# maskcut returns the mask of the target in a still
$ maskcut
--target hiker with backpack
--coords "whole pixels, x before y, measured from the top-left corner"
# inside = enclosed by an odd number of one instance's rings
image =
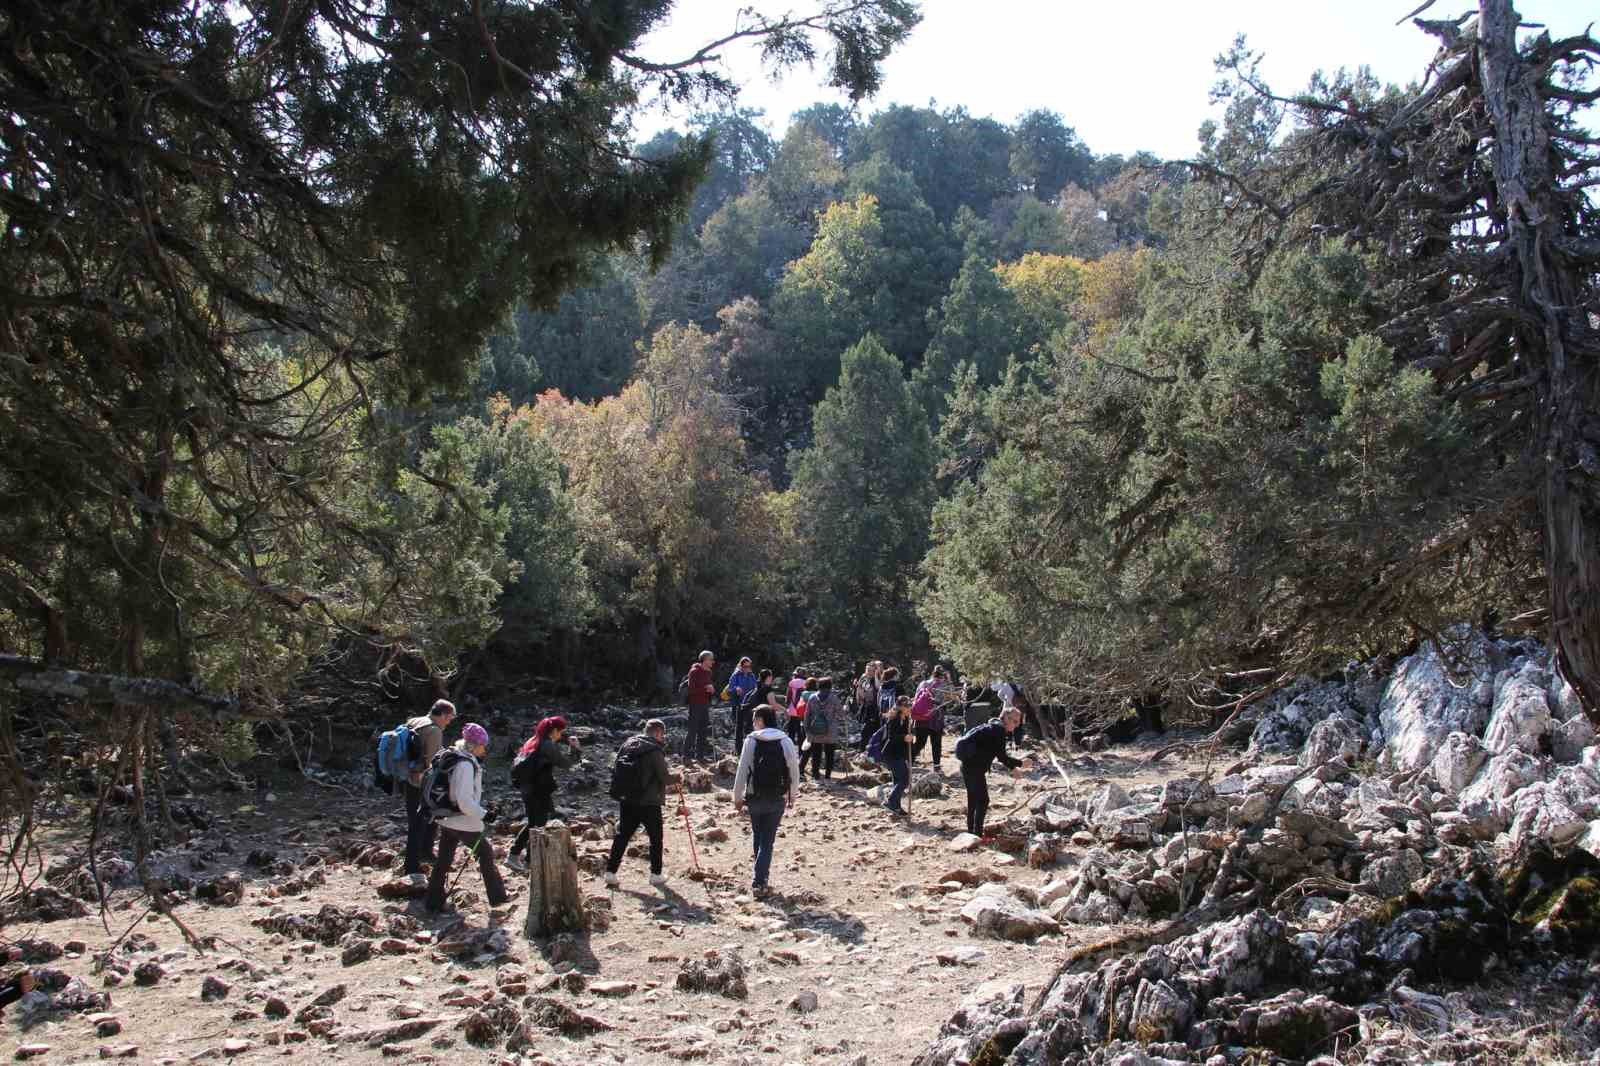
[[[1016,730],[1023,717],[1020,710],[1011,707],[1004,710],[1001,716],[967,731],[955,745],[955,754],[960,765],[967,803],[967,832],[979,837],[985,836],[984,828],[989,802],[987,774],[997,759],[1012,772],[1013,777],[1020,777],[1023,762],[1007,755],[1005,749],[1008,736]]]
[[[759,899],[769,894],[769,873],[777,831],[787,806],[797,802],[800,774],[798,754],[793,743],[784,731],[774,727],[776,709],[763,705],[754,708],[753,721],[755,729],[745,741],[740,754],[733,787],[735,814],[741,814],[747,807],[750,815],[753,850],[752,892]]]
[[[712,674],[715,664],[714,652],[703,650],[688,672],[685,698],[688,712],[688,723],[683,752],[684,762],[697,762],[709,759],[713,753],[709,737],[710,705],[717,691]]]
[[[773,671],[764,667],[760,672],[755,685],[737,707],[735,713],[734,754],[736,758],[742,751],[745,737],[753,730],[752,720],[754,711],[760,706],[771,706],[775,689]],[[769,722],[774,719],[774,715],[768,715]]]
[[[793,680],[789,686],[791,695],[786,730],[797,751],[801,751],[806,734],[805,722],[809,701],[815,694],[817,679],[810,676],[805,676],[798,679],[799,687],[798,691]]]
[[[758,681],[750,656],[741,657],[722,690],[722,698],[730,704],[730,727],[737,734],[739,713],[748,697],[756,688]],[[739,745],[736,740],[735,751],[739,751]]]
[[[457,712],[450,700],[440,699],[435,701],[427,715],[411,718],[394,731],[398,735],[403,728],[409,736],[396,738],[397,744],[414,748],[415,758],[408,758],[408,767],[405,771],[405,797],[407,816],[407,833],[403,872],[414,886],[425,883],[421,870],[423,862],[433,862],[438,827],[423,812],[422,778],[444,745],[444,733],[454,721]]]
[[[878,702],[879,686],[879,673],[882,667],[881,661],[873,660],[868,662],[862,675],[855,684],[855,702],[857,722],[861,729],[857,749],[865,751],[870,739],[881,723],[882,717]]]
[[[485,829],[485,809],[482,804],[482,761],[488,754],[489,735],[482,725],[469,723],[455,746],[439,750],[424,777],[423,804],[428,817],[439,824],[438,856],[428,879],[426,906],[432,912],[442,912],[446,903],[446,882],[458,847],[465,847],[476,859],[490,907],[498,907],[509,901],[509,895],[496,865],[493,848]]]
[[[914,724],[915,740],[910,762],[914,763],[931,740],[931,762],[936,771],[942,773],[942,746],[945,729],[945,710],[947,703],[954,700],[954,693],[944,666],[935,666],[931,677],[920,684],[912,701],[911,713]]]
[[[521,748],[514,759],[511,771],[512,784],[523,798],[527,821],[513,843],[508,858],[508,866],[520,870],[525,864],[521,856],[527,849],[531,829],[543,827],[554,814],[554,796],[557,790],[555,770],[569,768],[581,758],[581,748],[576,738],[566,736],[567,721],[561,716],[548,716],[539,721],[532,736]]]
[[[843,705],[834,689],[832,677],[824,676],[816,680],[816,690],[808,700],[805,722],[805,733],[809,743],[806,754],[811,764],[811,777],[816,780],[819,774],[828,779],[832,778],[837,749],[844,735],[845,716]],[[800,764],[801,776],[805,776],[806,759],[802,759]]]
[[[665,752],[666,726],[659,718],[645,722],[644,732],[626,741],[619,750],[613,772],[610,793],[620,804],[619,818],[606,867],[605,882],[610,889],[619,886],[618,871],[627,848],[634,834],[642,825],[649,841],[650,884],[660,887],[666,884],[663,868],[663,813],[669,776]],[[687,813],[687,807],[680,802],[679,813]]]
[[[896,702],[888,712],[884,721],[880,761],[889,768],[892,776],[892,789],[884,806],[894,816],[903,817],[906,813],[901,803],[910,781],[910,748],[913,724],[910,714],[911,697],[901,695],[895,697]]]

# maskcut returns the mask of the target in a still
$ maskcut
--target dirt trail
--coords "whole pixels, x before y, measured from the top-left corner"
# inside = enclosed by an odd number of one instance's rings
[[[129,976],[107,989],[92,959],[138,916],[133,888],[114,894],[109,935],[95,916],[9,928],[6,939],[44,941],[75,949],[46,965],[109,995],[119,1033],[101,1037],[86,1013],[56,1013],[24,1030],[13,1007],[2,1030],[7,1045],[49,1045],[40,1062],[84,1061],[133,1047],[141,1063],[324,1057],[356,1063],[384,1059],[587,1064],[595,1061],[753,1063],[910,1061],[967,994],[985,982],[1022,983],[1036,993],[1068,944],[1104,936],[1105,928],[1073,927],[1030,944],[974,937],[959,913],[972,890],[943,884],[953,872],[1035,887],[1070,872],[1078,853],[1070,848],[1052,869],[1030,870],[1023,859],[988,848],[959,856],[948,849],[963,822],[959,777],[946,756],[943,798],[913,800],[908,821],[892,822],[859,785],[808,782],[779,834],[769,901],[748,896],[750,841],[719,776],[716,791],[687,796],[705,878],[694,879],[683,820],[668,811],[666,889],[649,886],[640,833],[615,892],[586,872],[584,893],[609,901],[611,923],[556,949],[522,940],[521,920],[526,891],[511,874],[512,904],[491,913],[475,869],[463,874],[454,915],[430,916],[417,901],[384,902],[376,891],[395,874],[359,863],[394,861],[404,842],[399,800],[302,783],[274,797],[224,807],[208,797],[217,825],[164,856],[195,880],[236,871],[245,881],[238,906],[188,901],[177,912],[214,950],[196,954],[168,921],[146,918],[118,956],[126,969],[154,960],[164,973],[144,987]],[[613,1028],[578,1037],[547,1034],[510,1053],[503,1036],[481,1047],[461,1025],[498,987],[515,998],[543,995]],[[370,957],[346,965],[348,941],[302,939],[281,920],[273,931],[252,923],[271,915],[315,917],[327,905],[365,910],[377,923]],[[1136,748],[1071,763],[1072,791],[1084,795],[1109,780],[1131,787],[1185,771],[1172,762],[1153,772],[1140,765]],[[737,950],[746,968],[747,998],[680,990],[675,984],[682,962]],[[615,805],[594,789],[561,798],[579,833],[580,856],[592,864],[610,839],[593,819],[614,814]],[[994,774],[992,820],[1061,780],[1047,764],[1016,781]],[[377,1047],[370,1034],[405,1022],[426,1032]],[[500,788],[503,818],[496,848],[503,857],[517,804]],[[609,751],[588,756],[591,778],[609,764]],[[795,1008],[808,991],[817,997],[814,1011]]]

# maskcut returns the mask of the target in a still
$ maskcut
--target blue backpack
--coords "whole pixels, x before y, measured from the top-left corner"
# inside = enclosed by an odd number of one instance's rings
[[[867,757],[876,763],[882,761],[883,749],[887,739],[887,724],[878,728],[869,739],[866,749]]]
[[[377,760],[379,773],[390,778],[397,779],[409,773],[420,752],[419,740],[407,724],[403,723],[381,735],[378,743]]]

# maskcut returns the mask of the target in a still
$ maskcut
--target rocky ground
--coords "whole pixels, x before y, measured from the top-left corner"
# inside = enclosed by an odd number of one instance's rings
[[[649,887],[640,838],[612,893],[597,880],[613,805],[603,795],[613,750],[647,712],[606,710],[576,728],[588,750],[560,796],[584,869],[590,931],[535,944],[521,938],[522,888],[507,908],[488,910],[475,870],[462,876],[455,915],[430,917],[395,877],[404,832],[397,801],[366,790],[359,774],[313,776],[251,796],[193,800],[190,839],[158,856],[159,873],[186,897],[176,914],[204,947],[189,945],[174,922],[149,914],[123,858],[103,853],[97,871],[110,896],[104,924],[74,826],[84,811],[67,798],[52,801],[49,874],[27,898],[5,901],[3,938],[42,978],[42,990],[8,1011],[3,1032],[18,1056],[63,1063],[123,1055],[155,1063],[313,1055],[352,1061],[616,1062],[1019,1064],[1519,1063],[1587,1061],[1600,1025],[1600,966],[1589,963],[1600,921],[1600,746],[1538,646],[1462,634],[1448,656],[1428,648],[1386,670],[1353,667],[1346,677],[1296,685],[1233,724],[1230,751],[1183,750],[1149,761],[1173,736],[1041,764],[1016,783],[996,777],[990,842],[962,837],[959,783],[922,770],[910,820],[892,823],[871,802],[880,777],[858,767],[808,787],[780,834],[770,901],[748,896],[748,840],[730,805],[731,763],[684,777],[702,872],[695,872],[682,819],[668,819],[668,888]],[[520,811],[501,785],[501,851]],[[520,736],[529,723],[511,715],[497,723],[497,736]],[[488,777],[505,781],[503,751]]]

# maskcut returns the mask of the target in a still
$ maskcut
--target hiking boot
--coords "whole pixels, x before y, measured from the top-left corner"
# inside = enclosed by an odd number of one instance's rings
[[[649,882],[652,886],[661,887],[665,887],[668,882],[664,874],[657,873],[650,875]]]
[[[753,886],[751,891],[754,898],[759,900],[768,898],[772,895],[772,891],[768,885],[760,885],[758,886]]]
[[[604,876],[604,882],[608,888],[618,888],[620,881],[616,872],[607,872]]]

